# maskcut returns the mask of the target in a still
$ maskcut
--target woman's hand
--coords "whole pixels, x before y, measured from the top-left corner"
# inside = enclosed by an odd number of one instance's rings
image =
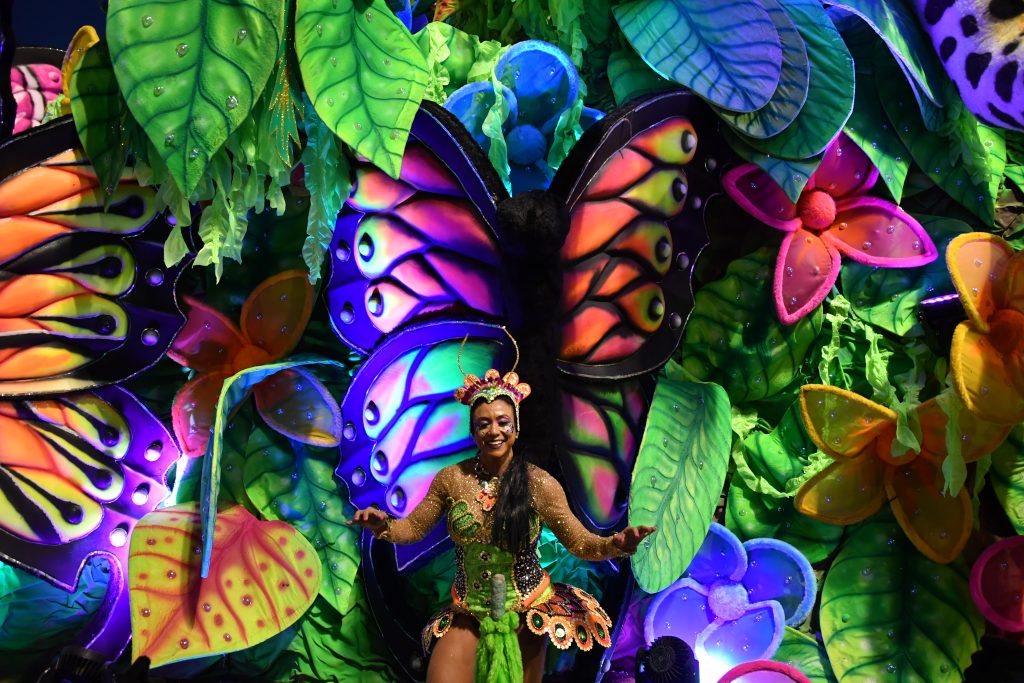
[[[642,540],[656,531],[656,527],[644,526],[630,526],[612,536],[612,544],[621,551],[629,555],[634,554]]]
[[[352,519],[347,522],[348,525],[356,524],[369,530],[376,535],[385,529],[387,525],[388,515],[379,509],[371,507],[362,509],[356,511]]]

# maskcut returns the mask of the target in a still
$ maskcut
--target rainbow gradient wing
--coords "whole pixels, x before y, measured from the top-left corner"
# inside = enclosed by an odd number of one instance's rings
[[[28,570],[68,590],[73,590],[84,562],[92,555],[105,555],[110,562],[111,579],[104,603],[77,643],[117,657],[130,637],[128,596],[124,580],[130,533],[139,519],[154,509],[166,496],[165,474],[180,454],[168,430],[131,393],[118,387],[104,387],[93,391],[73,393],[51,399],[0,401],[0,558]]]
[[[590,528],[604,532],[620,525],[626,512],[629,484],[653,389],[646,377],[666,361],[677,346],[693,302],[690,278],[694,261],[708,241],[703,214],[708,199],[721,190],[717,172],[724,150],[711,148],[700,133],[714,130],[714,117],[696,97],[679,92],[654,95],[610,114],[585,133],[557,173],[550,190],[564,199],[571,219],[561,253],[562,289],[558,320],[561,335],[562,407],[559,459],[573,508]]]
[[[578,377],[619,378],[643,374],[663,365],[677,345],[693,302],[689,278],[693,263],[708,240],[702,217],[703,207],[720,186],[714,154],[700,138],[699,130],[713,131],[713,117],[697,98],[679,91],[652,96],[610,114],[585,133],[552,181],[551,190],[565,201],[571,219],[561,253],[562,299],[559,311],[561,369]]]
[[[0,185],[0,397],[74,391],[124,380],[152,365],[160,358],[186,320],[175,301],[175,284],[184,264],[169,269],[163,266],[162,241],[168,225],[157,218],[154,190],[139,186],[131,175],[124,175],[112,190],[108,205],[93,168],[78,149],[73,123],[67,122],[35,128],[0,145],[0,173],[7,175]]]
[[[457,355],[464,335],[470,335],[462,355],[463,367],[504,367],[506,338],[500,328],[486,323],[427,323],[406,330],[383,343],[357,371],[343,403],[342,458],[336,473],[347,483],[352,504],[358,508],[376,505],[396,517],[404,517],[422,500],[437,470],[470,457],[477,451],[469,432],[467,410],[453,398],[454,390],[463,385],[463,376],[458,369]],[[441,531],[413,546],[396,546],[402,567],[430,548],[446,534]]]
[[[399,180],[394,180],[365,160],[355,162],[355,186],[337,222],[331,247],[331,274],[326,292],[335,331],[348,345],[368,353],[385,337],[415,322],[438,318],[507,321],[515,299],[505,274],[495,219],[495,203],[506,193],[483,153],[451,113],[425,102],[413,122]]]

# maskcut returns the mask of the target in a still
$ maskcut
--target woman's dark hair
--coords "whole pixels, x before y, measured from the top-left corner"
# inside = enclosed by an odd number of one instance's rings
[[[530,546],[530,537],[531,502],[529,488],[528,458],[525,453],[518,449],[513,451],[511,462],[501,478],[498,499],[493,511],[491,543],[514,554]],[[500,395],[494,401],[504,401],[514,412],[515,406],[510,399]],[[473,404],[470,413],[471,426],[473,411],[484,402],[479,401]],[[515,426],[519,432],[518,420]]]

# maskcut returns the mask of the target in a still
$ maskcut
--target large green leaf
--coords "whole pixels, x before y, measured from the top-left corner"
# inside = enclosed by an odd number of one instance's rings
[[[1001,135],[978,122],[966,108],[962,108],[963,123],[958,124],[952,138],[927,130],[915,102],[912,90],[906,80],[898,76],[895,68],[876,53],[875,65],[876,75],[875,82],[884,108],[892,125],[917,164],[929,178],[960,204],[974,213],[987,225],[993,224],[995,204],[1002,182],[1002,170],[1005,165],[1005,141]],[[965,163],[964,148],[985,150],[982,162]],[[974,136],[971,142],[960,142],[962,136]],[[979,176],[977,171],[979,166],[985,169]],[[973,165],[975,173],[970,170]]]
[[[862,149],[879,171],[880,176],[894,199],[898,204],[902,196],[903,186],[909,169],[911,157],[909,152],[889,123],[874,85],[874,77],[860,73],[857,78],[855,101],[853,112],[844,129],[847,135]]]
[[[249,459],[261,457],[265,445],[257,439],[253,439],[254,411],[251,402],[239,410],[232,418],[224,432],[221,462],[221,481],[220,498],[222,502],[239,504],[255,515],[260,514],[246,492],[244,478],[244,466]],[[202,477],[204,460],[200,458],[187,460],[180,482],[177,487],[176,502],[198,502],[201,498]]]
[[[992,464],[989,474],[994,491],[1018,534],[1024,535],[1024,434],[1019,426],[1010,433],[1006,441],[995,450],[992,456]]]
[[[724,390],[716,384],[677,381],[664,375],[659,378],[633,474],[629,503],[629,521],[631,525],[657,526],[658,531],[640,547],[632,559],[632,569],[642,590],[654,593],[666,588],[683,573],[702,544],[720,496],[728,464],[731,439],[729,399]]]
[[[694,376],[721,384],[736,404],[763,399],[779,393],[795,380],[810,348],[821,330],[822,314],[819,310],[788,327],[779,321],[774,308],[771,285],[775,249],[766,247],[729,265],[725,277],[700,289],[686,327],[680,353],[682,366]]]
[[[246,462],[244,477],[248,494],[264,519],[282,520],[296,527],[316,549],[323,566],[320,594],[341,614],[347,609],[360,560],[358,528],[345,524],[355,510],[347,503],[347,495],[333,476],[338,457],[336,449],[313,449],[294,442],[290,445],[286,439],[268,429],[257,427],[252,438],[266,444],[261,457],[251,458]]]
[[[968,582],[968,570],[962,561],[941,565],[931,562],[914,548],[887,510],[852,529],[826,577],[822,591],[819,619],[828,655],[840,683],[891,680],[910,683],[951,683],[960,681],[984,630],[984,623],[971,598]]]
[[[938,61],[929,36],[925,34],[908,3],[885,0],[841,0],[830,4],[858,15],[878,34],[901,65],[901,69],[911,77],[928,99],[940,106],[944,105],[943,84],[947,77]]]
[[[620,106],[632,100],[645,95],[670,89],[675,87],[673,83],[663,78],[649,67],[633,50],[628,47],[614,52],[608,57],[607,74],[614,96],[616,104]]]
[[[736,113],[713,106],[719,117],[742,134],[756,138],[766,138],[777,134],[792,123],[803,107],[808,95],[810,71],[806,44],[789,15],[776,0],[762,0],[770,17],[773,21],[781,41],[783,58],[781,74],[778,88],[766,105],[751,113]]]
[[[781,73],[782,47],[775,25],[762,3],[752,0],[732,0],[710,4],[700,0],[634,0],[614,7],[613,12],[623,33],[640,56],[659,74],[691,89],[709,102],[733,111],[752,112],[767,104],[779,85]]]
[[[733,452],[736,468],[736,474],[752,492],[774,498],[787,498],[794,495],[816,451],[816,447],[807,435],[800,413],[800,403],[794,400],[770,433],[753,432],[744,439],[742,446]],[[765,504],[773,502],[766,499]]]
[[[772,659],[786,663],[798,669],[813,683],[837,683],[825,649],[813,638],[791,627],[786,627],[782,642]]]
[[[787,0],[784,6],[805,41],[810,68],[809,88],[805,104],[794,121],[780,133],[766,140],[751,140],[751,144],[761,152],[790,159],[804,159],[822,153],[845,125],[853,109],[855,81],[853,60],[843,40],[831,22],[829,16],[817,0]]]
[[[407,29],[382,0],[298,0],[295,23],[295,46],[304,85],[318,116],[345,142],[393,177],[398,177],[409,130],[424,94],[428,78],[426,59]]]
[[[729,487],[726,509],[726,526],[742,540],[757,538],[774,538],[793,545],[812,563],[819,562],[827,558],[837,546],[843,532],[843,527],[820,522],[799,513],[790,499],[778,499],[752,492],[741,478],[734,476]]]
[[[901,336],[918,336],[923,333],[917,314],[917,307],[921,300],[936,292],[941,293],[952,291],[952,284],[944,258],[940,258],[927,265],[915,268],[879,268],[851,261],[845,264],[840,275],[843,292],[860,318],[876,326]],[[970,226],[956,219],[931,216],[915,216],[935,242],[940,254],[944,254],[950,241],[959,234],[972,231]]]
[[[95,169],[105,193],[109,196],[118,182],[124,168],[127,157],[127,135],[123,124],[126,108],[115,78],[107,44],[102,41],[95,44],[86,51],[72,73],[69,85],[71,110],[82,146]]]
[[[284,28],[284,3],[280,0],[238,0],[228,3],[217,0],[183,0],[171,4],[140,0],[110,0],[106,31],[116,77],[132,115],[144,130],[165,162],[172,178],[186,196],[190,195],[204,174],[211,159],[234,130],[249,116],[272,71]]]

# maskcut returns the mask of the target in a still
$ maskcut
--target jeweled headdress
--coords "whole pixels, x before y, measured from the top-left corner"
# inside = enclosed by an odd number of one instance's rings
[[[518,346],[514,338],[505,330],[512,342],[516,355],[512,370],[502,376],[497,369],[488,369],[482,378],[464,371],[461,364],[461,357],[468,335],[463,339],[457,358],[458,366],[464,377],[464,386],[457,389],[454,394],[455,398],[465,405],[471,407],[479,400],[485,400],[488,404],[500,396],[505,396],[511,400],[515,410],[516,428],[519,429],[519,403],[532,393],[529,384],[523,383],[515,372],[519,359],[519,353]]]

